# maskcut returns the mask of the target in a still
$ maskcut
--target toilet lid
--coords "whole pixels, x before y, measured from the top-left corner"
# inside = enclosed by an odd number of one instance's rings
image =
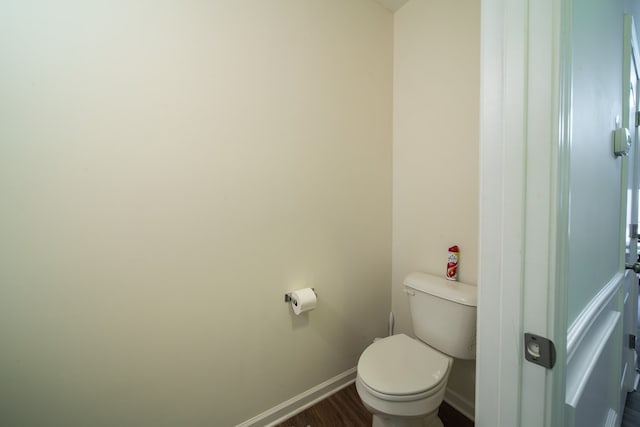
[[[360,379],[370,388],[383,394],[392,395],[409,395],[422,393],[438,385],[446,375],[449,365],[449,358],[424,344],[403,334],[398,334],[379,340],[368,347],[362,354],[359,360],[357,368]]]

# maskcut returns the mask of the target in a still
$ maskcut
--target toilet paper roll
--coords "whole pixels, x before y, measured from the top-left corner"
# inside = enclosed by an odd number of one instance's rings
[[[312,310],[316,307],[317,302],[317,298],[315,293],[313,289],[309,288],[305,288],[291,292],[291,303],[293,310],[296,315]]]

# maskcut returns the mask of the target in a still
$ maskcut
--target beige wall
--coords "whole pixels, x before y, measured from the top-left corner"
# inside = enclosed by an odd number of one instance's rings
[[[479,33],[480,16],[478,0],[452,1],[443,0],[433,1],[411,0],[394,14],[394,131],[393,166],[393,246],[392,305],[396,318],[396,332],[412,333],[406,295],[402,291],[402,280],[410,272],[418,270],[444,276],[448,247],[456,243],[461,247],[459,279],[470,284],[477,284],[478,205],[479,61]],[[450,377],[449,389],[474,404],[475,362],[457,361]]]
[[[233,426],[352,367],[374,336],[384,334],[390,305],[391,242],[392,14],[371,0],[261,0],[94,3],[67,1],[32,3],[18,0],[3,4],[0,31],[0,249],[0,426],[117,426]],[[472,279],[471,252],[476,240],[465,211],[447,223],[447,239],[463,244],[462,279]],[[427,251],[440,252],[443,238],[431,224],[438,216],[431,214],[398,230],[402,242],[406,227],[431,240],[418,258],[427,267],[441,267]],[[320,299],[317,311],[294,318],[282,297],[286,291],[305,286],[316,286]],[[457,156],[429,160],[432,154],[455,149],[472,158],[467,141],[448,141],[429,151],[424,163],[442,168]],[[399,203],[406,196],[434,207],[430,186],[411,186],[399,179]],[[448,212],[476,204],[466,179],[460,194],[436,203]],[[396,273],[423,266],[410,256]],[[431,146],[436,134],[420,133],[420,139]],[[399,141],[408,130],[399,122]],[[407,252],[398,247],[396,260]]]

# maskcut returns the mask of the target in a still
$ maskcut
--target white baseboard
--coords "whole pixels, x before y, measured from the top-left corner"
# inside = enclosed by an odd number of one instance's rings
[[[301,412],[320,401],[353,383],[356,377],[356,368],[354,367],[290,399],[236,426],[237,427],[270,427],[276,425]]]
[[[475,404],[459,394],[447,388],[445,394],[444,401],[448,403],[449,405],[468,418],[473,421],[475,421]]]

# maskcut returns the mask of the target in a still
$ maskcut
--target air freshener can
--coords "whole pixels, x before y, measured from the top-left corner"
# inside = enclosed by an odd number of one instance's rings
[[[458,281],[458,271],[459,253],[459,249],[456,244],[448,249],[448,259],[446,273],[446,280]]]

